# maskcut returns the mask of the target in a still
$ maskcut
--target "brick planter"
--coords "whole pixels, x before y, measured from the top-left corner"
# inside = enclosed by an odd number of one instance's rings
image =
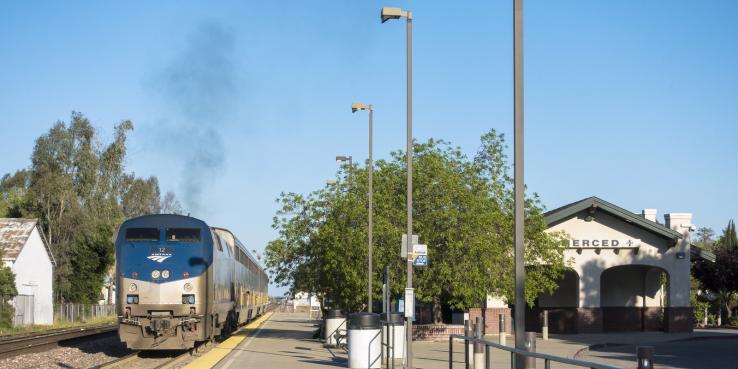
[[[447,340],[451,334],[457,334],[464,335],[464,325],[427,324],[429,325],[413,325],[413,340],[428,341]]]
[[[476,308],[471,308],[469,311],[469,319],[473,322],[475,322],[477,317],[481,316],[484,322],[484,334],[486,335],[499,333],[499,314],[505,314],[506,331],[509,335],[512,330],[512,325],[511,308],[490,308],[486,309]]]

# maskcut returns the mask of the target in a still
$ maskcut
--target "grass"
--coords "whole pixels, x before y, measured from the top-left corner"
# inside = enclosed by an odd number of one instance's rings
[[[92,326],[104,324],[111,324],[117,322],[117,316],[108,316],[82,321],[58,321],[51,325],[36,325],[5,328],[0,328],[0,336],[20,334],[41,332],[58,329]]]

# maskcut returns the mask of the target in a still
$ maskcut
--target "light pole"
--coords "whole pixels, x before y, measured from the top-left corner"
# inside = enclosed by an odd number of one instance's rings
[[[373,270],[373,192],[373,109],[373,105],[361,103],[352,103],[352,114],[360,110],[368,110],[369,114],[369,129],[368,174],[368,312],[372,314],[373,306],[372,296]]]
[[[352,167],[353,169],[352,160],[352,156],[336,156],[336,162],[340,163],[348,161],[349,170],[348,171],[348,187],[350,188],[352,184]]]
[[[407,106],[406,110],[407,118],[407,207],[407,249],[408,253],[407,258],[407,288],[413,288],[412,280],[413,276],[412,261],[409,254],[413,248],[412,241],[412,158],[413,154],[412,139],[412,12],[403,10],[399,8],[384,7],[381,11],[381,19],[382,23],[392,19],[406,18],[406,48],[407,70]],[[406,342],[406,351],[407,355],[406,368],[413,368],[412,339],[412,319],[407,317]]]
[[[525,329],[525,301],[524,238],[524,153],[523,145],[524,141],[523,76],[523,0],[513,0],[514,48],[514,240],[515,250],[514,254],[515,262],[515,324],[514,328],[515,334],[515,347],[520,350],[526,350],[524,333]],[[516,354],[516,369],[526,369],[526,361],[524,357]]]

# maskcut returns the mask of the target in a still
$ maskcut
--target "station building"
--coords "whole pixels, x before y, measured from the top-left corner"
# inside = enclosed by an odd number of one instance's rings
[[[554,293],[539,296],[535,308],[529,309],[526,318],[526,329],[540,332],[542,311],[548,310],[549,332],[568,333],[582,333],[634,331],[690,332],[693,326],[692,309],[690,305],[690,259],[703,258],[713,261],[715,256],[690,244],[690,232],[693,228],[691,213],[665,213],[663,224],[657,221],[657,210],[645,209],[639,215],[596,197],[590,197],[544,213],[549,232],[563,232],[569,240],[564,255],[572,264],[559,283],[559,287]]]

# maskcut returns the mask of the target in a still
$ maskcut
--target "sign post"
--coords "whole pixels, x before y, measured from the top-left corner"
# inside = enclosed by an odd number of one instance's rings
[[[405,303],[404,316],[409,320],[414,320],[415,311],[414,300],[414,288],[405,288],[405,293],[404,297]]]

